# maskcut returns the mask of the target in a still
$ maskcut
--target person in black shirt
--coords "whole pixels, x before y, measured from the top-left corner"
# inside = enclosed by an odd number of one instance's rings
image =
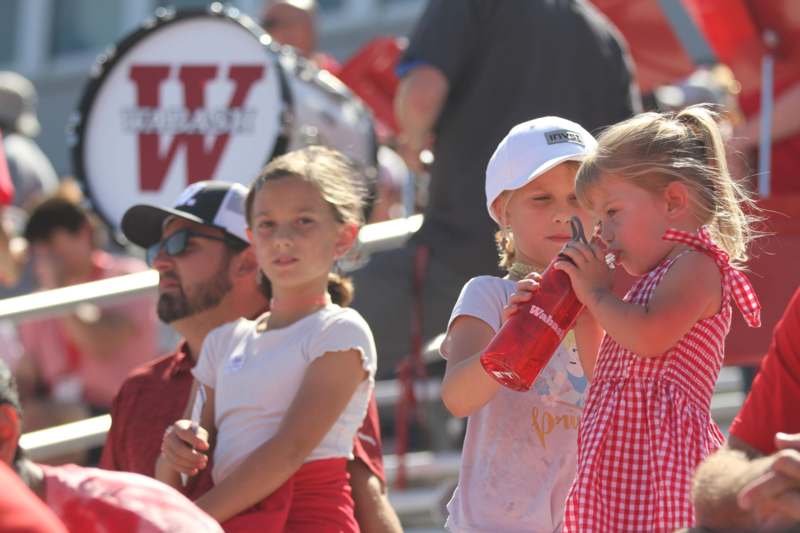
[[[496,251],[491,244],[494,227],[485,210],[484,171],[494,147],[513,125],[536,117],[554,115],[575,121],[593,133],[640,111],[640,101],[625,43],[609,21],[584,0],[430,0],[417,24],[397,71],[402,79],[394,102],[402,150],[408,164],[419,171],[419,152],[430,147],[435,158],[430,170],[429,198],[423,226],[404,248],[375,255],[354,277],[356,292],[353,306],[366,317],[375,334],[379,359],[379,379],[393,376],[397,363],[410,352],[414,295],[421,297],[423,341],[444,331],[449,313],[462,285],[474,275],[496,271]],[[422,290],[414,290],[414,277],[424,278]]]

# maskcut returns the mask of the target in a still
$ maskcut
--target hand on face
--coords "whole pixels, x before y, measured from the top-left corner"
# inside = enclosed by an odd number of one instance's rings
[[[554,268],[564,271],[570,278],[574,290],[579,300],[585,304],[591,299],[593,293],[605,290],[611,290],[614,276],[612,271],[608,266],[605,260],[605,252],[599,244],[588,244],[572,241],[565,245],[560,254],[569,258],[572,262],[565,260],[560,260],[555,263]]]
[[[800,521],[800,434],[788,435],[778,433],[776,437],[776,444],[781,450],[772,456],[773,460],[765,473],[746,485],[739,494],[738,498],[739,504],[743,509],[750,510],[754,513],[762,526],[767,527],[784,527]]]

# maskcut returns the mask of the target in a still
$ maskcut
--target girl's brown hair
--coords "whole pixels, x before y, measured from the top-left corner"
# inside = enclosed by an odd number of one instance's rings
[[[747,244],[756,236],[751,224],[759,219],[752,214],[758,212],[750,193],[742,184],[733,179],[728,170],[725,148],[715,112],[705,105],[695,105],[676,113],[644,113],[610,127],[598,136],[598,149],[583,162],[576,178],[576,194],[583,205],[590,205],[589,192],[604,174],[611,174],[631,181],[647,190],[662,191],[670,182],[681,181],[691,192],[691,199],[695,213],[703,224],[709,225],[712,238],[731,258],[736,265],[747,261]]]
[[[325,201],[330,205],[336,221],[343,224],[354,224],[360,227],[364,222],[363,211],[367,196],[367,192],[361,172],[354,162],[338,151],[322,146],[309,146],[286,154],[273,159],[252,183],[245,202],[246,220],[251,226],[253,205],[255,196],[267,182],[288,177],[295,177],[315,186]],[[334,303],[346,307],[352,300],[354,291],[350,279],[335,273],[329,273],[328,290]],[[262,288],[267,296],[271,295],[269,280],[261,273]]]

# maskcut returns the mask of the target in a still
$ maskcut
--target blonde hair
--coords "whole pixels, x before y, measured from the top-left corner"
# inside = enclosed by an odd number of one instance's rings
[[[709,225],[712,238],[731,258],[736,265],[747,261],[747,245],[756,235],[751,225],[758,220],[756,207],[749,191],[729,174],[722,136],[716,121],[717,114],[705,105],[694,105],[676,113],[644,113],[610,127],[599,136],[597,150],[584,161],[576,178],[576,193],[582,204],[590,206],[589,192],[604,174],[614,174],[650,191],[661,191],[671,182],[679,181],[688,187],[695,213],[703,224]]]
[[[344,224],[354,224],[359,227],[364,224],[364,207],[368,195],[364,177],[354,162],[338,151],[322,146],[309,146],[286,154],[273,159],[252,183],[245,201],[246,221],[251,226],[255,196],[267,182],[288,177],[295,177],[315,186],[325,201],[331,208],[336,222]],[[352,300],[354,291],[350,279],[335,273],[329,273],[328,291],[334,303],[346,307]],[[264,286],[265,293],[270,294],[269,286]],[[269,281],[262,274],[263,284]]]

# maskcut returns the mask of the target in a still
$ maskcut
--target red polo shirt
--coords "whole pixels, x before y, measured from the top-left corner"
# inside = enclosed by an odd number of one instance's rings
[[[164,432],[170,425],[183,417],[193,381],[191,370],[194,364],[188,350],[188,345],[184,340],[175,352],[134,370],[123,384],[112,404],[112,425],[108,434],[100,461],[100,467],[110,470],[128,471],[154,477],[155,462],[159,455]],[[210,466],[190,480],[185,492],[190,499],[196,499],[213,486]]]
[[[160,451],[163,435],[168,426],[183,416],[190,392],[193,379],[191,372],[194,363],[189,354],[187,342],[182,342],[174,353],[161,358],[134,371],[121,387],[112,405],[112,425],[106,440],[99,466],[106,469],[134,472],[153,477],[155,463]],[[354,457],[364,462],[376,476],[385,482],[381,439],[377,406],[373,392],[363,425],[358,431],[354,440]],[[211,469],[210,465],[191,479],[184,493],[192,500],[196,499],[212,487]]]
[[[730,427],[730,433],[767,456],[775,452],[774,436],[778,432],[793,434],[800,433],[800,410],[797,403],[800,398],[800,287],[790,301],[782,317],[774,329],[772,341],[768,352],[762,361],[760,370],[753,383],[752,388],[742,408]]]

